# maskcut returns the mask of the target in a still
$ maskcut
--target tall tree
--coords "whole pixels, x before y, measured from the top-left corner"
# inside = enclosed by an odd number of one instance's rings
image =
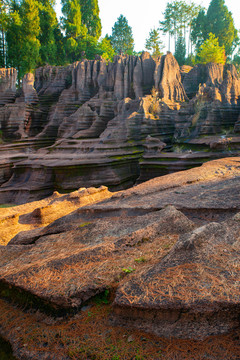
[[[214,33],[216,37],[218,37],[220,46],[225,46],[225,51],[228,56],[232,51],[232,46],[235,39],[237,35],[237,30],[235,29],[233,20],[231,12],[229,12],[227,7],[225,4],[224,0],[212,0],[210,4],[206,15],[208,27],[208,32]]]
[[[198,48],[208,37],[211,32],[219,39],[219,45],[225,47],[226,54],[229,55],[232,53],[237,43],[238,37],[237,31],[234,24],[231,12],[229,12],[224,0],[212,0],[210,4],[206,14],[203,12],[199,13],[198,17],[194,20],[193,25],[192,39]]]
[[[23,75],[27,72],[33,71],[36,67],[36,65],[39,60],[39,55],[40,43],[38,39],[40,31],[40,25],[38,3],[34,0],[23,0],[21,4],[17,4],[14,0],[12,6],[13,11],[11,14],[8,28],[6,36],[8,47],[8,65],[12,66],[18,69],[18,76],[19,82]]]
[[[65,32],[66,51],[68,60],[71,62],[78,60],[80,55],[80,43],[87,35],[87,30],[86,26],[82,25],[82,20],[81,5],[79,0],[61,0],[62,4],[62,10],[63,16],[61,19],[63,28]]]
[[[8,12],[8,2],[5,0],[0,0],[0,67],[5,67],[6,65],[6,32],[9,19]]]
[[[180,66],[184,64],[186,59],[186,47],[185,40],[182,34],[181,33],[177,40],[176,47],[176,49],[174,55],[177,61]]]
[[[169,34],[169,43],[168,48],[170,52],[171,37],[175,38],[174,39],[175,51],[176,51],[178,36],[184,39],[185,45],[187,42],[187,35],[191,33],[192,21],[193,18],[196,17],[200,9],[201,8],[193,3],[188,4],[183,0],[175,0],[172,2],[167,4],[166,8],[163,14],[164,16],[164,20],[160,22],[160,30],[165,34]],[[189,43],[191,39],[188,39]],[[190,47],[188,45],[188,50]]]
[[[202,45],[204,41],[207,37],[208,36],[207,27],[206,11],[202,8],[199,12],[197,16],[192,20],[192,25],[191,38],[197,49]]]
[[[55,1],[53,0],[39,0],[38,2],[39,6],[40,28],[39,40],[41,45],[40,50],[41,63],[45,64],[47,63],[53,65],[57,64],[59,58],[62,58],[61,53],[58,42],[61,41],[58,37],[60,31],[57,17],[56,13],[54,9]]]
[[[134,42],[133,38],[132,29],[128,24],[128,22],[126,18],[122,15],[119,16],[112,29],[111,42],[111,43],[113,47],[117,53],[132,54],[134,49]]]
[[[101,35],[102,26],[101,25],[101,21],[99,15],[99,11],[98,0],[80,0],[82,17],[82,23],[86,26],[89,35],[97,38],[98,40]]]
[[[159,31],[158,31],[155,29],[151,29],[148,37],[145,44],[146,49],[152,52],[152,56],[158,56],[162,54],[161,51],[163,47],[163,44],[161,40],[160,39]]]

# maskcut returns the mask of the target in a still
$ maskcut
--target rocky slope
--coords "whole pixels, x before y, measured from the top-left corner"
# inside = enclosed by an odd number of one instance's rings
[[[128,190],[112,193],[105,189],[81,189],[70,195],[57,194],[42,201],[1,210],[2,234],[7,220],[9,234],[12,230],[12,237],[6,246],[0,246],[0,294],[2,299],[14,301],[18,305],[37,309],[47,315],[61,317],[59,327],[65,326],[69,320],[66,314],[75,314],[72,325],[81,322],[81,308],[96,295],[110,293],[112,306],[105,320],[111,328],[119,325],[130,329],[135,334],[136,329],[165,338],[193,339],[199,352],[194,359],[238,359],[239,347],[233,338],[229,340],[232,345],[231,349],[222,341],[220,356],[216,351],[205,357],[198,346],[203,340],[213,344],[222,337],[232,333],[238,334],[240,310],[239,302],[240,208],[239,194],[240,158],[230,158],[209,162],[198,168],[153,179]],[[16,330],[18,323],[10,325],[3,313],[0,317],[0,333],[11,341],[20,359],[42,358],[44,352],[54,359],[75,358],[65,355],[69,345],[56,354],[59,334],[52,343],[55,347],[39,342],[40,352],[29,352],[31,340],[26,334],[24,348]],[[192,359],[192,353],[182,356],[179,351],[165,358]],[[32,319],[26,326],[29,332],[35,325]],[[40,334],[44,325],[39,320],[37,334]],[[80,336],[75,334],[74,341]],[[14,223],[9,222],[14,218]]]
[[[54,190],[67,193],[83,186],[96,186],[105,185],[114,190],[123,189],[157,176],[197,166],[209,160],[238,154],[240,140],[238,134],[240,107],[240,81],[233,66],[212,64],[180,69],[173,55],[169,53],[155,60],[147,53],[143,53],[141,57],[127,56],[117,56],[111,64],[101,59],[80,61],[66,67],[45,66],[36,70],[35,76],[28,74],[23,78],[21,90],[16,90],[16,69],[2,69],[0,74],[2,79],[0,91],[0,122],[2,141],[0,148],[0,195],[2,203],[22,203],[39,199],[52,194]]]

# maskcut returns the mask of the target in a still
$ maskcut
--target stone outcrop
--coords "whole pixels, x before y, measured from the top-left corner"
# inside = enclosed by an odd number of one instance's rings
[[[111,293],[108,316],[104,316],[110,327],[117,325],[127,328],[135,337],[135,329],[158,336],[168,338],[182,338],[188,344],[186,339],[194,339],[196,347],[198,342],[219,340],[222,344],[221,351],[225,354],[226,343],[220,340],[232,333],[236,336],[239,331],[239,239],[240,229],[239,214],[240,208],[239,197],[240,157],[211,161],[198,168],[153,179],[127,190],[112,193],[103,187],[99,189],[82,189],[67,195],[54,194],[50,199],[1,210],[1,231],[8,225],[8,233],[15,229],[7,246],[0,246],[0,298],[9,298],[15,302],[15,313],[18,304],[38,308],[38,317],[42,311],[48,314],[50,324],[52,315],[61,317],[54,326],[67,326],[65,315],[75,311],[76,317],[70,318],[72,328],[76,321],[81,322],[86,303],[99,294]],[[53,358],[58,345],[58,336],[48,344],[43,345]],[[3,314],[0,318],[0,334],[9,327],[3,321]],[[15,321],[10,333],[14,333],[19,324]],[[39,332],[43,326],[40,319],[37,323]],[[39,341],[39,346],[47,341],[44,336]],[[99,328],[96,314],[94,329]],[[212,352],[211,357],[216,360],[220,357]],[[27,322],[27,329],[35,325]],[[27,349],[29,339],[24,337]],[[233,357],[237,350],[231,349]],[[15,232],[17,223],[19,233]]]
[[[35,74],[26,74],[22,82],[22,90],[17,92],[13,85],[16,74],[14,69],[3,70],[3,94],[14,93],[14,98],[0,108],[0,119],[2,136],[4,143],[0,148],[1,183],[0,194],[3,203],[13,202],[18,203],[42,198],[51,194],[55,190],[62,192],[71,191],[84,186],[99,186],[103,184],[114,190],[120,190],[154,177],[200,165],[209,160],[238,154],[238,135],[240,104],[240,82],[234,66],[211,64],[180,68],[171,52],[154,60],[147,52],[139,56],[116,56],[112,62],[107,62],[99,57],[94,60],[84,60],[65,67],[47,66],[37,69]],[[161,145],[155,146],[149,144],[149,136]]]
[[[13,68],[8,68],[10,69],[0,69],[0,76],[1,80],[0,85],[0,106],[4,106],[5,104],[14,102],[16,97],[16,88],[17,74],[17,70]]]
[[[172,54],[168,51],[167,55],[162,56],[160,60],[157,64],[155,72],[155,87],[159,92],[159,97],[165,102],[171,101],[176,102],[184,102],[187,98],[183,85],[181,81],[181,75],[179,66],[176,60]]]
[[[238,262],[240,224],[236,217],[222,224],[210,223],[179,237],[178,241],[169,254],[158,264],[148,269],[124,284],[117,292],[115,302],[115,312],[119,322],[126,326],[130,324],[138,328],[146,330],[161,336],[171,337],[173,333],[178,337],[203,339],[208,336],[227,332],[239,326],[239,287],[236,282],[239,277]]]

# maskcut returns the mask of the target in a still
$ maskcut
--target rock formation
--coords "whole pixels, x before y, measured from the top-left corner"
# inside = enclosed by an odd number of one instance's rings
[[[73,343],[81,335],[79,330],[72,334],[68,345],[58,347],[65,336],[61,329],[70,322],[73,330],[82,322],[86,328],[82,315],[86,306],[91,317],[89,301],[99,294],[111,293],[109,300],[112,305],[109,316],[105,316],[108,332],[99,331],[108,345],[109,333],[117,324],[131,330],[132,338],[136,336],[135,329],[143,331],[142,336],[147,333],[171,339],[164,346],[170,348],[174,337],[185,339],[183,349],[169,355],[166,359],[179,358],[203,358],[208,350],[214,360],[228,358],[228,350],[234,360],[239,356],[239,275],[239,243],[240,225],[239,218],[240,204],[239,199],[240,157],[209,161],[201,167],[156,178],[127,190],[111,193],[106,188],[96,189],[83,189],[67,195],[55,194],[50,198],[36,202],[0,210],[2,232],[8,221],[8,232],[13,235],[7,246],[0,246],[0,301],[3,307],[7,307],[5,300],[10,299],[15,302],[14,325],[10,320],[6,321],[4,313],[0,314],[0,333],[14,344],[17,355],[22,350],[26,359],[38,358],[47,352],[54,358],[69,354]],[[24,303],[25,307],[38,309],[36,321],[34,313],[26,322],[25,329],[18,332],[19,324],[16,319],[21,311],[17,306]],[[53,322],[52,315],[60,317],[54,325],[60,334],[46,341],[48,331],[44,326]],[[200,352],[187,354],[187,339],[195,339],[194,346]],[[94,344],[100,322],[96,313],[91,340]],[[31,336],[35,336],[32,330],[37,323],[37,351],[35,342],[31,352]],[[218,345],[212,351],[207,343],[216,344],[217,338],[221,343],[222,357],[218,353]],[[48,313],[47,321],[40,313]]]
[[[233,65],[210,64],[180,69],[173,55],[169,53],[155,60],[146,52],[139,57],[133,56],[116,56],[111,64],[100,58],[93,60],[84,60],[65,67],[47,66],[37,69],[35,74],[26,74],[22,82],[22,90],[15,91],[16,71],[12,69],[2,70],[0,122],[2,140],[0,158],[0,194],[2,203],[22,203],[42,198],[51,194],[55,191],[68,192],[84,186],[99,186],[103,184],[113,190],[123,189],[156,176],[162,175],[200,165],[209,160],[238,154],[238,135],[240,104],[240,81]],[[165,143],[164,148],[147,145],[150,137],[160,144]]]

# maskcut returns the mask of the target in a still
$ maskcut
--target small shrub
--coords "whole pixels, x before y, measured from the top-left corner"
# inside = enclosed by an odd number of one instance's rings
[[[134,269],[133,268],[129,266],[128,268],[124,268],[121,270],[125,273],[131,273],[136,270]]]
[[[146,259],[142,256],[140,257],[136,259],[135,258],[135,262],[139,263],[146,262]]]

